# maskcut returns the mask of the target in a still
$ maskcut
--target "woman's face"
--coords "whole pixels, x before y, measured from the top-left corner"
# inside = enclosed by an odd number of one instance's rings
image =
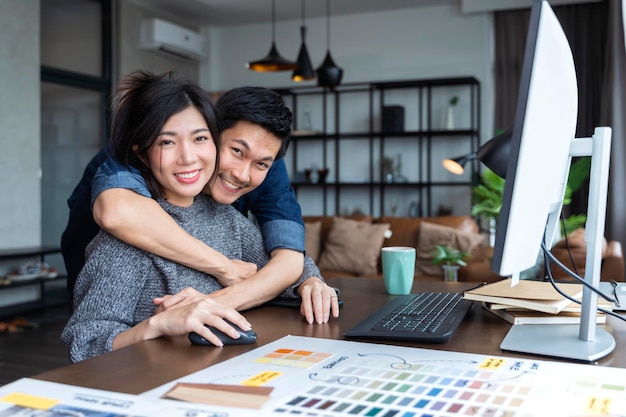
[[[185,207],[189,206],[194,202],[194,197],[200,193],[211,177],[215,168],[216,148],[204,118],[195,107],[191,106],[170,117],[165,124],[156,139],[147,152],[148,162],[153,175],[163,188],[163,192],[168,202],[174,205]]]

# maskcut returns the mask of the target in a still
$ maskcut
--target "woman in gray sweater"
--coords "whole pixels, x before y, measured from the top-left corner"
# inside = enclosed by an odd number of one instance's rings
[[[228,257],[254,263],[260,268],[268,262],[260,231],[234,207],[217,203],[201,191],[213,177],[217,161],[220,132],[218,118],[206,93],[198,86],[188,81],[178,79],[171,74],[155,75],[143,71],[128,76],[120,83],[114,104],[113,145],[117,160],[139,170],[159,203],[179,225],[192,235]],[[228,320],[244,330],[250,330],[250,324],[235,310],[207,297],[192,296],[210,293],[223,288],[214,277],[141,250],[101,231],[87,248],[86,263],[77,279],[74,295],[74,311],[61,336],[69,350],[71,359],[75,362],[144,340],[165,336],[175,336],[195,332],[220,347],[221,341],[204,325],[210,325],[235,338],[239,336],[224,319]],[[298,297],[296,293],[314,281],[319,282],[319,271],[310,258],[306,257],[302,276],[297,283],[285,290],[281,296]],[[184,301],[169,309],[158,308],[155,303],[166,294],[185,294]],[[252,141],[245,146],[266,146],[278,152],[280,141]]]

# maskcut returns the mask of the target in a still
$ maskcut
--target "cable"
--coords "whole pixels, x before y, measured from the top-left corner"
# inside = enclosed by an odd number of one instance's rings
[[[579,276],[580,276],[577,266],[573,257],[573,256],[569,242],[569,240],[565,225],[565,220],[564,216],[563,211],[561,211],[560,216],[561,230],[563,230],[564,237],[564,241],[566,246],[566,250],[568,254],[570,261],[571,262],[573,271]]]
[[[541,247],[544,253],[544,257],[546,265],[546,273],[549,280],[554,289],[562,296],[577,304],[582,305],[582,302],[571,297],[562,291],[555,282],[549,267],[550,261],[552,261],[560,268],[569,275],[589,289],[591,290],[606,300],[619,306],[619,299],[608,296],[588,283],[582,278],[568,268],[555,257],[546,246],[544,242],[541,242]],[[596,306],[596,310],[612,316],[624,321],[626,321],[626,317],[609,310]]]

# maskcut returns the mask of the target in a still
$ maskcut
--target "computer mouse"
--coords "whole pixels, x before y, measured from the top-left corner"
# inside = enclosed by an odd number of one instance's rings
[[[240,336],[239,338],[235,339],[224,333],[218,329],[208,325],[204,325],[208,328],[222,341],[224,345],[251,344],[255,342],[257,338],[256,334],[253,330],[245,331],[234,324],[226,320],[233,328],[239,332]],[[206,339],[195,332],[190,332],[188,337],[192,344],[196,345],[211,346],[215,345]]]

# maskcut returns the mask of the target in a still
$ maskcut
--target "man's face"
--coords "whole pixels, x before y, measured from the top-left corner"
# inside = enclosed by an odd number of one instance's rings
[[[260,126],[246,121],[240,121],[230,128],[223,131],[221,138],[220,158],[217,178],[210,185],[210,195],[218,202],[224,204],[231,204],[245,194],[259,186],[265,178],[269,169],[275,160],[281,145],[281,140]]]

